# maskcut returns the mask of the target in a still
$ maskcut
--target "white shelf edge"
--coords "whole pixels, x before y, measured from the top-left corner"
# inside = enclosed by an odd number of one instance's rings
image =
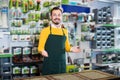
[[[120,66],[120,63],[113,63],[105,64],[93,63],[94,65],[102,67],[107,66]]]

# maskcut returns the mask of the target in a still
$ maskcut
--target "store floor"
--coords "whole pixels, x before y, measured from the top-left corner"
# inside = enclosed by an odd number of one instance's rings
[[[60,74],[54,75],[40,76],[28,78],[14,79],[15,80],[120,80],[120,78],[117,77],[117,76],[103,72],[95,70],[90,70],[92,71],[86,71],[74,73],[72,73]]]

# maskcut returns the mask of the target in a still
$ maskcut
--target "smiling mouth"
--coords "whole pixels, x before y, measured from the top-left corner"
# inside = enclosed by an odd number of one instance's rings
[[[55,20],[59,20],[60,22],[60,19],[56,18],[58,19],[53,19]]]

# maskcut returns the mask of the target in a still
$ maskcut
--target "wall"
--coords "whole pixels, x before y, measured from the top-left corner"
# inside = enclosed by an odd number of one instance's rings
[[[91,13],[93,9],[102,9],[100,8],[111,6],[112,11],[112,15],[113,13],[114,14],[113,10],[116,9],[112,7],[116,6],[112,3],[109,3],[97,1],[93,1],[89,3],[88,7],[90,7]],[[86,54],[87,53],[83,52],[82,48],[80,53],[69,53],[70,57],[71,55],[72,60],[79,58],[86,58]],[[85,63],[86,62],[90,62],[90,59],[86,59]],[[84,45],[86,44],[80,44],[81,49],[83,46]],[[88,51],[89,52],[90,51],[89,47],[86,52]],[[81,23],[78,23],[79,26]],[[85,43],[88,44],[90,43]],[[115,15],[113,15],[113,16],[114,16]]]

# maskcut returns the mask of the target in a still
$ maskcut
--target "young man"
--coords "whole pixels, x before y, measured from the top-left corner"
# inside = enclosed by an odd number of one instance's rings
[[[44,58],[42,73],[44,75],[54,74],[65,73],[66,71],[66,60],[65,51],[70,52],[68,51],[75,52],[80,52],[80,50],[78,46],[72,47],[70,46],[68,38],[68,31],[66,29],[62,28],[62,9],[61,9],[58,7],[54,7],[51,11],[50,15],[51,21],[50,26],[49,26],[45,28],[41,31],[39,41],[38,50]]]

